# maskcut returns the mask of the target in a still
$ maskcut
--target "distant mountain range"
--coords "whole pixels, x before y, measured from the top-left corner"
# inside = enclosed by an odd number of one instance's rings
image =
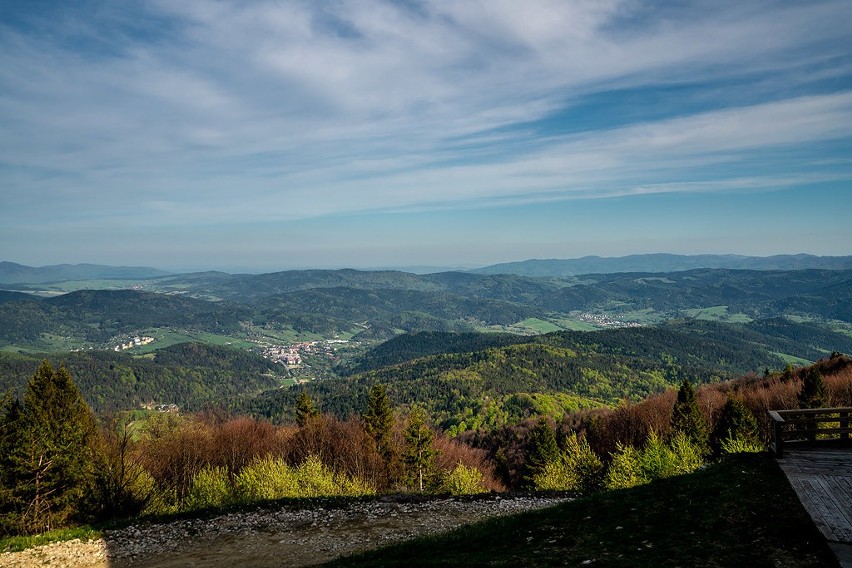
[[[396,274],[392,279],[403,277],[401,273],[424,275],[451,272],[490,275],[514,275],[530,277],[566,277],[589,274],[648,273],[679,272],[700,269],[777,270],[781,271],[815,269],[828,270],[852,270],[852,256],[818,256],[807,254],[783,255],[760,257],[728,254],[724,255],[682,255],[658,253],[613,257],[588,256],[576,259],[536,259],[496,264],[474,269],[467,269],[414,266],[389,270],[290,270],[285,272],[291,275],[315,275],[320,273],[328,275],[358,273],[371,280],[375,274]],[[85,264],[64,264],[36,267],[0,260],[0,284],[37,284],[65,282],[69,281],[143,279],[174,276],[195,281],[209,280],[218,284],[230,279],[235,283],[258,276],[257,280],[277,279],[284,273],[278,272],[267,275],[235,274],[214,271],[179,274],[150,267]],[[303,286],[296,285],[290,289],[302,289]]]
[[[471,272],[483,274],[510,274],[534,277],[555,277],[588,274],[604,274],[638,272],[673,272],[709,268],[759,270],[798,270],[809,269],[842,270],[852,269],[852,256],[816,256],[807,254],[781,255],[762,257],[735,255],[682,255],[660,253],[615,257],[588,256],[577,259],[537,259],[497,264],[471,270]]]
[[[90,264],[65,264],[37,267],[28,266],[6,261],[0,261],[0,284],[27,283],[41,283],[80,280],[109,279],[127,279],[156,277],[169,275],[169,272],[147,267],[120,267]]]

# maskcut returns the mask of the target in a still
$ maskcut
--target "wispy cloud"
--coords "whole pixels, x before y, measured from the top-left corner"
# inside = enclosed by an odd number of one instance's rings
[[[700,2],[668,6],[631,0],[518,2],[506,0],[396,2],[375,0],[223,2],[186,0],[145,3],[80,3],[76,10],[58,1],[52,11],[22,9],[0,25],[0,175],[4,205],[0,221],[11,226],[49,214],[75,213],[71,222],[154,224],[288,219],[364,211],[467,207],[479,204],[620,196],[649,192],[733,191],[789,186],[783,179],[852,178],[849,161],[814,152],[813,144],[852,138],[852,45],[848,40],[850,2]],[[572,107],[602,94],[683,86],[694,86],[693,98],[655,117],[612,126],[602,116],[564,134],[541,132],[539,125],[569,114]],[[764,156],[782,153],[798,176],[769,171]],[[828,171],[816,172],[817,158]]]

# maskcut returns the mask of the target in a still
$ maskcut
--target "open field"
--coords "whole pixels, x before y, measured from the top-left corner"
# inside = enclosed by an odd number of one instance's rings
[[[780,357],[787,363],[791,364],[795,366],[799,366],[808,365],[813,362],[785,353],[777,352],[772,352],[776,355]]]
[[[536,318],[528,318],[509,327],[519,328],[524,330],[528,330],[533,333],[540,334],[548,333],[562,330],[563,328],[551,322]]]
[[[695,319],[711,321],[718,321],[730,323],[748,323],[754,320],[745,314],[739,313],[729,313],[729,307],[724,306],[714,306],[706,308],[686,309],[681,312]]]

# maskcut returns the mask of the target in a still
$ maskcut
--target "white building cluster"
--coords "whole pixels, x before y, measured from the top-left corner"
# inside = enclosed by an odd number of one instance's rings
[[[140,346],[147,345],[155,341],[155,338],[147,336],[141,337],[137,336],[130,339],[129,341],[120,343],[114,347],[114,351],[118,352],[119,351],[131,349]]]

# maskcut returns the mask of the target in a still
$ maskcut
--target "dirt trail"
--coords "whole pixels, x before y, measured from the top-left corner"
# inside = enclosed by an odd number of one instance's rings
[[[415,502],[384,500],[355,503],[336,508],[293,509],[288,507],[222,515],[205,519],[191,519],[162,524],[142,524],[106,532],[103,539],[88,542],[72,541],[48,545],[17,553],[0,553],[0,566],[12,568],[29,568],[47,566],[74,568],[207,566],[229,568],[237,566],[282,567],[308,566],[418,536],[440,532],[483,519],[552,505],[565,499],[534,497],[518,497],[504,498],[492,496],[478,499],[440,499]]]

